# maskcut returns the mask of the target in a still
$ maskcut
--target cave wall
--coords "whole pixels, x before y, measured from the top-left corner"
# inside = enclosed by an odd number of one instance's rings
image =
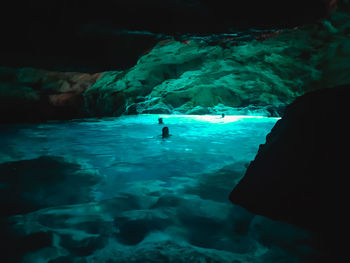
[[[348,112],[349,84],[333,88],[317,90],[301,96],[288,106],[282,119],[278,121],[266,138],[266,143],[260,146],[258,153],[255,158],[250,164],[244,176],[231,193],[230,200],[235,204],[241,205],[249,211],[272,219],[286,222],[312,231],[318,244],[327,255],[321,262],[339,262],[345,251],[343,238],[348,228],[347,200],[349,199],[347,186],[348,162],[348,149],[349,141],[347,120]]]
[[[215,33],[225,33],[252,28],[266,29],[291,27],[311,22],[327,16],[336,1],[332,0],[289,0],[285,1],[269,0],[264,1],[256,0],[239,1],[223,0],[153,0],[111,1],[107,0],[95,1],[66,0],[62,1],[46,1],[38,0],[25,3],[14,1],[9,1],[2,5],[2,14],[0,21],[2,36],[0,52],[0,66],[41,68],[56,71],[82,71],[92,73],[104,71],[126,69],[134,65],[140,56],[160,39],[191,33],[209,35]]]
[[[95,35],[82,43],[73,38],[82,34],[75,32],[68,36],[63,35],[58,44],[57,55],[44,58],[58,71],[46,70],[21,66],[6,48],[2,49],[10,58],[11,63],[7,63],[5,58],[0,60],[5,66],[0,68],[0,103],[1,122],[38,121],[87,117],[118,116],[125,114],[156,113],[213,114],[243,114],[273,116],[282,116],[285,107],[297,97],[312,90],[350,83],[349,74],[350,66],[348,59],[350,52],[349,36],[350,32],[349,5],[348,1],[342,1],[336,11],[327,19],[318,22],[297,27],[280,29],[234,31],[230,33],[220,34],[213,30],[204,34],[184,33],[174,34],[160,30],[153,32],[131,30],[142,29],[136,20],[133,28],[120,23],[118,30],[103,22],[103,29],[97,22],[103,17],[101,12],[107,7],[96,7],[96,23],[89,24],[81,23],[85,33]],[[40,62],[42,55],[47,56],[44,46],[55,52],[55,48],[50,43],[50,34],[61,35],[54,30],[42,35],[47,40],[40,42],[37,34],[32,34],[31,30],[42,30],[33,23],[33,28],[27,32],[33,42],[29,45],[25,39],[10,45],[7,38],[5,40],[17,55],[25,60],[28,54]],[[101,68],[99,63],[112,67],[113,71],[101,71],[97,73],[61,72],[76,68],[77,62],[81,71],[91,72],[91,65],[95,66],[93,71]],[[65,26],[76,25],[77,19],[72,15],[78,7],[72,4]],[[81,7],[83,20],[91,17],[90,2]],[[96,42],[107,43],[112,48],[92,49],[90,44]],[[19,52],[19,45],[35,47],[37,51]],[[44,17],[38,16],[39,21],[51,13],[43,13],[49,6],[43,5],[42,9],[36,10]],[[64,50],[64,45],[77,48],[78,56]],[[125,59],[132,59],[126,64],[115,57],[113,52],[119,52]],[[97,51],[101,60],[97,61],[92,53]],[[120,70],[111,60],[123,64]],[[112,38],[123,42],[122,49]],[[56,14],[69,7],[62,5]],[[61,62],[69,57],[69,63]],[[49,64],[39,64],[45,68]],[[327,3],[333,6],[334,0]],[[56,26],[60,30],[66,27]],[[25,36],[18,31],[18,36]],[[105,60],[105,54],[110,57]],[[78,59],[81,54],[84,58]]]
[[[55,72],[31,68],[22,68],[18,69],[7,67],[0,68],[1,122],[36,121],[54,119],[67,119],[85,117],[118,116],[125,114],[156,113],[214,114],[254,114],[268,116],[281,116],[285,106],[301,95],[312,90],[350,83],[349,75],[350,65],[347,59],[350,53],[349,36],[350,32],[349,15],[345,12],[335,12],[328,20],[315,24],[307,25],[297,28],[274,31],[262,31],[233,35],[213,35],[205,37],[184,36],[180,39],[171,38],[160,41],[141,56],[135,65],[125,70],[94,73]]]

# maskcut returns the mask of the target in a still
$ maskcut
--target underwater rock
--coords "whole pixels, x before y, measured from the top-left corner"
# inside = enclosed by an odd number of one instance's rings
[[[16,263],[23,262],[22,259],[24,255],[52,245],[53,238],[51,233],[47,233],[46,231],[38,232],[30,234],[21,232],[19,233],[10,228],[10,224],[4,223],[0,220],[1,245],[0,250],[2,262],[7,263]],[[6,241],[3,243],[1,242]]]
[[[81,166],[58,157],[44,156],[34,159],[9,162],[0,164],[0,235],[1,241],[7,240],[0,248],[0,252],[2,256],[2,262],[37,262],[35,254],[45,255],[48,260],[53,255],[62,254],[62,248],[56,249],[54,244],[58,241],[57,232],[49,231],[48,228],[65,227],[65,223],[70,218],[65,215],[58,213],[54,215],[51,213],[53,208],[62,206],[68,210],[72,204],[91,202],[94,198],[92,188],[101,179],[95,172],[82,171]],[[86,234],[87,238],[83,240],[71,239],[63,232],[60,238],[65,244],[65,248],[79,255],[87,255],[104,243],[99,238]],[[98,229],[102,234],[103,226],[107,224],[89,224],[84,221],[85,215],[77,214],[75,209],[77,230],[82,227],[88,230]],[[22,228],[26,221],[18,223],[26,215],[30,218],[34,218],[29,227]],[[36,211],[41,211],[44,215],[40,213],[36,216]]]
[[[340,249],[340,244],[334,240],[341,240],[341,234],[347,226],[346,208],[349,197],[345,175],[348,168],[348,153],[349,138],[347,121],[348,117],[348,101],[350,85],[345,85],[334,88],[317,90],[306,94],[300,97],[287,107],[283,118],[277,122],[275,126],[266,138],[266,143],[260,146],[258,153],[255,159],[249,166],[244,177],[233,190],[229,199],[234,203],[242,206],[252,212],[277,220],[285,221],[311,230],[318,235],[324,236],[328,243],[327,248]]]
[[[26,213],[47,207],[62,205],[67,205],[92,201],[93,197],[91,191],[91,187],[99,181],[99,177],[95,174],[80,170],[81,166],[77,164],[68,162],[62,158],[56,157],[46,156],[34,159],[10,162],[0,164],[0,184],[1,188],[0,195],[0,203],[2,208],[0,212],[0,217]]]
[[[28,213],[9,217],[10,225],[4,226],[7,231],[5,238],[11,239],[5,255],[11,255],[9,262],[149,262],[256,262],[301,262],[296,260],[300,255],[305,258],[304,248],[300,249],[300,240],[307,239],[307,233],[289,225],[275,222],[266,218],[259,219],[239,206],[233,206],[222,198],[227,192],[232,176],[228,171],[232,168],[240,174],[234,175],[234,180],[241,177],[244,164],[240,163],[237,167],[231,166],[219,171],[218,175],[219,179],[215,179],[215,173],[203,176],[209,178],[202,180],[201,175],[192,177],[201,189],[199,193],[191,183],[187,186],[180,181],[174,188],[163,184],[161,188],[155,188],[156,183],[150,181],[130,182],[135,188],[131,191],[124,187],[125,193],[117,193],[114,198],[69,205],[55,205]],[[214,186],[215,193],[204,193],[211,190],[210,185]],[[269,231],[274,231],[275,235],[269,235]],[[192,178],[186,178],[185,183],[189,182]],[[262,261],[260,257],[270,258]],[[75,184],[74,189],[79,189]]]

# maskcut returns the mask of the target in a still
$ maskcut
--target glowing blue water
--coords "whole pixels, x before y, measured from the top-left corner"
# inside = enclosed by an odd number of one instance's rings
[[[44,124],[22,125],[12,126],[7,132],[3,130],[1,137],[0,162],[12,160],[29,159],[45,156],[61,156],[84,165],[85,169],[94,169],[106,177],[108,187],[100,190],[99,198],[111,197],[119,189],[124,189],[126,181],[159,179],[168,184],[172,183],[171,178],[192,174],[208,173],[235,162],[247,162],[253,159],[257,151],[259,144],[264,143],[265,137],[278,119],[273,118],[238,116],[193,116],[170,115],[144,115],[140,116],[127,116],[118,118],[81,120],[65,122],[53,122]],[[161,139],[161,128],[168,125],[172,136],[166,139]],[[158,125],[158,117],[163,117],[164,125]]]
[[[244,174],[247,166],[255,156],[259,146],[276,122],[276,118],[232,116],[205,116],[143,115],[116,118],[94,119],[22,125],[0,125],[0,188],[0,201],[12,211],[26,211],[29,203],[29,210],[12,218],[17,232],[26,235],[37,233],[55,237],[53,242],[43,249],[25,253],[23,262],[48,262],[56,259],[60,262],[218,262],[222,263],[237,262],[269,263],[288,262],[307,262],[309,247],[301,245],[300,240],[307,238],[306,233],[293,227],[251,214],[228,201],[228,196],[234,186]],[[169,126],[171,137],[162,140],[161,131],[164,126]],[[164,125],[158,124],[158,117],[163,117]],[[27,160],[23,162],[10,161]]]

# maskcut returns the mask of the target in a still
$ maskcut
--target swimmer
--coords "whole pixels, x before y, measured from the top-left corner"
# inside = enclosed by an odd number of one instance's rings
[[[223,114],[222,112],[222,118],[226,117],[225,116],[224,112]]]
[[[171,136],[169,133],[169,128],[167,127],[163,127],[162,132],[162,138],[167,138]]]
[[[160,124],[164,124],[163,121],[163,119],[162,118],[158,118],[158,123]]]

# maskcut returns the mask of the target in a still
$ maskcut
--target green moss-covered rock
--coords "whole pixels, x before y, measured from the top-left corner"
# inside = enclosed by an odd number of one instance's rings
[[[349,70],[350,41],[349,40],[350,29],[349,14],[340,11],[334,13],[329,19],[315,24],[292,29],[276,31],[270,34],[261,34],[257,37],[251,36],[249,40],[244,42],[231,36],[219,41],[206,41],[211,37],[195,38],[188,37],[184,42],[168,39],[160,42],[146,54],[139,59],[136,65],[125,71],[111,71],[94,74],[52,72],[29,68],[18,69],[0,68],[0,121],[25,121],[103,116],[119,116],[123,114],[166,113],[200,114],[205,113],[231,113],[240,112],[244,114],[282,115],[284,107],[306,92],[321,88],[327,88],[350,83]]]
[[[144,96],[150,106],[155,107],[154,102],[159,103],[159,109],[166,105],[171,108],[173,112],[188,113],[197,107],[210,108],[209,112],[217,113],[214,106],[221,105],[233,108],[254,108],[267,114],[279,115],[278,110],[290,103],[297,97],[311,90],[341,84],[348,83],[347,44],[347,21],[348,15],[337,13],[328,20],[321,23],[283,31],[248,42],[222,45],[209,45],[200,40],[192,40],[181,42],[170,40],[160,42],[120,79],[116,82],[114,87],[118,90],[123,89],[129,98],[133,98],[136,94]],[[141,101],[139,107],[133,106],[134,111],[140,113],[144,112],[145,101]]]
[[[85,111],[88,116],[118,116],[122,114],[125,110],[126,101],[127,97],[124,92],[123,87],[119,87],[115,85],[118,80],[122,74],[122,72],[112,71],[102,73],[93,85],[88,88],[84,94],[85,107]]]

